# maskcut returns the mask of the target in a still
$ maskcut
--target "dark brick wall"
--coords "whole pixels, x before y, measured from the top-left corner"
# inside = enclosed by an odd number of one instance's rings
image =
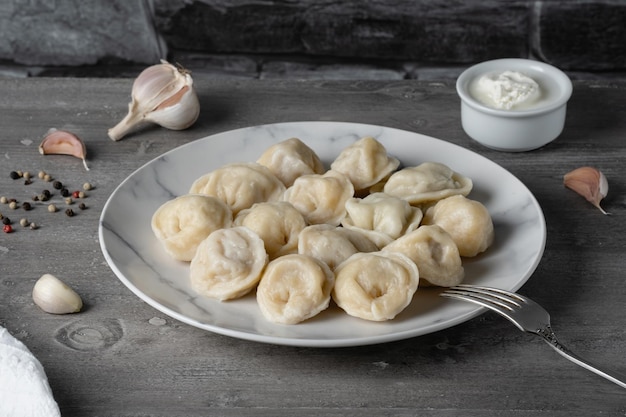
[[[587,1],[551,2],[547,1],[535,6],[537,17],[537,26],[531,34],[535,40],[532,45],[537,55],[542,59],[552,62],[565,69],[598,70],[626,69],[626,0],[614,0],[612,1]]]
[[[626,72],[626,0],[546,0],[542,1],[500,0],[343,0],[288,0],[274,1],[252,0],[75,0],[0,0],[0,75],[87,75],[126,76],[162,57],[178,62],[194,71],[201,71],[219,76],[265,78],[293,76],[299,77],[352,78],[436,78],[449,69],[451,74],[472,63],[502,57],[538,58],[570,72]]]
[[[172,50],[188,50],[197,52],[295,54],[344,58],[374,59],[431,63],[463,63],[499,56],[528,56],[530,8],[527,1],[466,1],[432,0],[413,1],[392,0],[365,1],[307,0],[309,1],[240,2],[227,8],[207,2],[194,2],[175,11],[160,12],[157,7],[157,24]]]

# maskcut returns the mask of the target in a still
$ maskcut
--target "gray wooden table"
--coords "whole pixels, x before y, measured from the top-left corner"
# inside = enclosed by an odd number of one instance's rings
[[[212,80],[199,78],[195,81],[203,108],[198,124],[180,133],[152,127],[116,143],[105,134],[126,112],[132,79],[0,79],[0,194],[23,201],[42,191],[40,181],[29,185],[9,179],[10,170],[47,171],[72,190],[90,181],[95,187],[85,200],[88,207],[70,218],[60,211],[51,215],[40,205],[25,215],[41,226],[35,231],[16,226],[15,234],[0,233],[0,324],[25,343],[43,364],[63,416],[435,416],[452,415],[475,416],[626,416],[626,391],[561,358],[539,340],[522,332],[491,312],[455,327],[403,341],[351,348],[307,348],[267,345],[214,334],[177,322],[144,303],[117,279],[102,255],[97,237],[99,216],[110,193],[135,169],[166,151],[193,140],[230,129],[268,123],[309,120],[363,122],[410,130],[453,142],[485,156],[512,172],[531,189],[544,210],[548,231],[546,251],[537,270],[520,292],[538,301],[552,313],[555,332],[574,351],[607,366],[626,372],[626,196],[626,83],[602,81],[575,82],[563,135],[544,149],[520,154],[491,151],[470,140],[461,129],[458,99],[452,82],[367,82]],[[55,317],[42,312],[33,304],[30,293],[34,283],[44,272],[59,276],[78,291],[86,304],[83,313]],[[610,192],[604,203],[608,217],[562,185],[562,174],[581,165],[595,165],[609,178]],[[79,161],[69,157],[42,157],[36,149],[43,134],[51,127],[73,130],[87,143],[91,171],[85,171]],[[24,213],[7,213],[17,221]]]

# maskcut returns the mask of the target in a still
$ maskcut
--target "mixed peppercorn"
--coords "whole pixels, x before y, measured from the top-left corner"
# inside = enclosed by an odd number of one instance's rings
[[[52,187],[55,191],[44,189],[39,193],[32,196],[32,203],[24,200],[21,204],[17,199],[4,196],[0,196],[0,204],[7,205],[10,210],[18,210],[20,208],[26,212],[33,210],[35,205],[49,201],[57,191],[68,206],[74,204],[74,200],[81,200],[87,197],[86,192],[92,190],[93,186],[88,182],[83,183],[82,190],[74,190],[70,191],[60,180],[53,179],[51,175],[41,170],[38,175],[39,179],[47,183],[51,183]],[[30,172],[14,171],[10,171],[9,176],[12,180],[24,179],[24,185],[29,185],[33,184],[33,178]],[[0,219],[2,220],[3,232],[8,233],[14,232],[13,221],[6,215],[0,211]],[[19,224],[23,227],[28,227],[33,231],[40,227],[34,222],[29,221],[25,218],[21,218]],[[47,206],[47,211],[53,213],[58,211],[56,204],[50,202]],[[64,213],[69,217],[74,217],[76,214],[72,208],[68,207]],[[84,210],[88,208],[85,202],[81,201],[78,205],[79,210]]]

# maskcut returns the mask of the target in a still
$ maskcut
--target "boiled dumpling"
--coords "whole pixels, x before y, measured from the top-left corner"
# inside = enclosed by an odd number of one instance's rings
[[[190,193],[196,193],[214,196],[220,199],[230,206],[234,215],[241,210],[251,207],[254,203],[277,200],[285,190],[284,184],[266,167],[256,163],[232,163],[223,166],[197,179],[191,186]]]
[[[426,162],[414,167],[404,168],[392,174],[384,186],[384,192],[391,195],[407,200],[410,204],[417,204],[434,201],[454,195],[467,195],[471,190],[473,185],[470,179],[454,171],[445,165],[437,162]]]
[[[232,222],[232,214],[230,208],[220,200],[214,197],[202,195],[188,194],[168,201],[161,205],[153,215],[151,221],[151,227],[156,237],[162,244],[167,253],[175,259],[183,261],[190,261],[193,257],[199,244],[210,234],[215,230],[230,226]]]
[[[374,252],[370,253],[358,253],[353,255],[337,267],[335,271],[335,285],[332,296],[337,305],[352,316],[373,321],[383,321],[393,319],[409,305],[418,287],[419,279],[419,272],[417,266],[406,256],[400,253],[390,252]]]
[[[345,174],[350,180],[357,191],[367,189],[380,181],[396,169],[399,165],[399,160],[388,155],[384,146],[374,138],[368,136],[361,139],[349,146],[343,149],[331,165],[331,169]]]
[[[257,284],[268,261],[268,257],[263,242],[259,236],[250,229],[243,227],[233,227],[231,228],[217,230],[207,237],[199,246],[196,254],[190,264],[190,278],[192,288],[201,295],[223,301],[240,297],[251,291]]]
[[[283,324],[296,324],[316,315],[327,308],[330,303],[330,295],[334,282],[334,275],[326,264],[309,256],[297,254],[291,254],[275,259],[269,263],[262,277],[257,289],[257,302],[264,317],[271,322]]]
[[[298,241],[298,253],[311,256],[327,264],[332,270],[342,262],[355,253],[362,252],[371,252],[380,250],[376,244],[362,233],[357,231],[325,224],[307,226],[300,233]]]
[[[405,200],[382,193],[374,193],[362,198],[353,198],[347,201],[345,206],[347,214],[342,221],[343,227],[362,229],[367,236],[381,247],[410,231],[415,230],[419,225],[422,218],[422,210],[412,206]]]
[[[250,208],[240,211],[236,217],[234,223],[237,226],[244,226],[249,228],[258,234],[264,242],[266,251],[271,259],[287,254],[296,252],[298,244],[298,237],[300,233],[305,227],[306,223],[301,213],[297,210],[288,202],[267,202],[265,203],[257,203]]]
[[[421,226],[417,229],[401,237],[385,247],[382,251],[401,253],[407,256],[417,265],[421,278],[436,286],[453,286],[461,283],[464,277],[464,270],[458,249],[451,236],[439,226],[433,225],[429,226]]]
[[[459,249],[460,255],[464,257],[472,257],[484,251],[492,244],[494,237],[494,231],[492,219],[486,207],[481,203],[477,201],[469,199],[463,196],[452,196],[439,201],[427,210],[424,221],[427,224],[435,224],[441,227],[449,233]]]
[[[325,224],[339,225],[341,220],[345,214],[345,202],[354,195],[354,187],[346,176],[333,170],[329,170],[323,175],[316,174],[304,175],[295,180],[294,184],[286,190],[281,200],[287,201],[293,205],[297,210],[301,212],[308,224]]]
[[[326,171],[323,163],[315,152],[298,138],[291,138],[280,142],[268,148],[260,157],[257,161],[261,165],[265,166],[272,172],[288,187],[292,185],[295,179],[303,175],[314,174],[322,174]]]

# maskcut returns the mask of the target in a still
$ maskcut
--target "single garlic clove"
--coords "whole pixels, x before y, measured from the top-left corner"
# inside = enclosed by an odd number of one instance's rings
[[[83,304],[79,295],[72,289],[53,275],[49,274],[43,274],[36,283],[33,289],[32,294],[33,301],[44,311],[53,314],[66,314],[79,312],[82,308]]]
[[[86,147],[83,141],[78,136],[71,132],[64,130],[58,130],[53,128],[47,132],[39,146],[39,152],[43,155],[50,155],[54,154],[63,155],[69,155],[81,159],[86,170],[89,170],[86,161]]]
[[[584,197],[596,207],[604,214],[608,214],[600,205],[601,200],[605,198],[608,193],[608,181],[605,175],[599,170],[595,168],[587,166],[584,166],[576,169],[564,175],[564,185]]]
[[[132,98],[127,115],[115,126],[108,131],[109,138],[116,141],[121,139],[131,131],[143,123],[154,123],[166,128],[174,130],[181,130],[189,127],[198,119],[200,108],[199,100],[193,85],[193,81],[189,71],[162,60],[160,64],[150,66],[140,73],[133,83],[132,92]]]

